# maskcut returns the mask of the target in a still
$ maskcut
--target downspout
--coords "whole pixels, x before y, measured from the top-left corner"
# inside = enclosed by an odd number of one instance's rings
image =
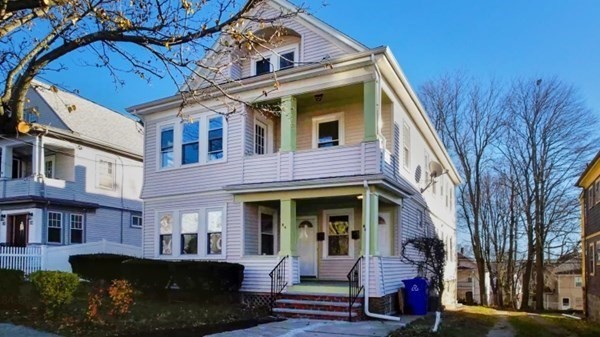
[[[379,319],[384,319],[394,321],[401,321],[400,317],[385,315],[381,314],[373,313],[369,311],[370,275],[370,233],[372,224],[370,220],[370,193],[369,186],[366,180],[363,183],[365,190],[365,202],[366,206],[365,213],[366,224],[365,225],[366,229],[365,240],[366,240],[365,247],[365,271],[364,275],[365,283],[365,290],[364,311],[367,316]]]

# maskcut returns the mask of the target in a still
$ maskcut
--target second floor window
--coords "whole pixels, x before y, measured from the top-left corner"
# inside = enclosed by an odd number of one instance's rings
[[[160,163],[161,168],[173,167],[174,163],[174,131],[173,127],[168,127],[161,130],[160,147]]]
[[[209,119],[208,144],[208,160],[217,160],[223,158],[223,117],[220,116]]]
[[[143,224],[143,221],[142,216],[138,215],[132,215],[131,220],[131,227],[138,228],[142,228]]]
[[[184,123],[182,130],[182,165],[195,163],[199,163],[199,122],[193,122],[191,123]]]
[[[337,113],[335,114],[327,115],[313,118],[313,148],[321,148],[338,146],[344,144],[344,121],[342,113]]]
[[[263,123],[259,121],[255,121],[255,154],[265,154],[266,152],[267,126]]]
[[[115,172],[114,167],[114,162],[106,159],[99,159],[97,164],[98,174],[98,187],[109,189],[114,189]]]
[[[410,166],[410,130],[409,126],[405,123],[404,122],[403,129],[403,163],[404,167],[408,169]]]

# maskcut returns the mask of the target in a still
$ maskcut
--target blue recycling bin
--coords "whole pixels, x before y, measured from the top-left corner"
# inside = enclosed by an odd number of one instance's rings
[[[405,309],[409,314],[418,315],[423,315],[427,314],[428,298],[428,284],[426,279],[422,278],[415,278],[411,279],[403,280],[405,287],[406,298],[405,303]]]

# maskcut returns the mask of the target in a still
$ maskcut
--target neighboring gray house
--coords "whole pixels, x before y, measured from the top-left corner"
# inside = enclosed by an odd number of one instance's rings
[[[30,245],[67,245],[104,240],[132,245],[141,246],[142,208],[140,197],[142,182],[143,127],[139,122],[71,93],[57,89],[36,80],[27,95],[28,101],[25,117],[33,126],[28,135],[10,136],[0,134],[0,245],[24,247]]]

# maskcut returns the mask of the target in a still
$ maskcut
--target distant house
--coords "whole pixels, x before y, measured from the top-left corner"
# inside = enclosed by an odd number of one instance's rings
[[[457,254],[458,261],[457,272],[457,300],[459,303],[472,304],[482,304],[479,282],[479,276],[476,262],[471,258],[467,256],[462,251]],[[488,290],[490,289],[488,273],[486,271],[485,283]],[[489,296],[485,299],[487,299],[489,304]]]
[[[27,95],[28,100],[25,117],[33,126],[28,135],[9,136],[0,134],[0,246],[23,247],[33,245],[66,245],[88,243],[103,240],[141,246],[142,204],[140,198],[142,179],[143,126],[134,120],[76,95],[35,80]]]
[[[582,257],[582,269],[584,300],[584,313],[590,320],[600,321],[600,270],[598,269],[600,264],[600,150],[595,157],[588,165],[580,177],[577,183],[578,187],[582,188],[582,192],[580,196],[581,212]]]
[[[402,243],[408,238],[436,235],[444,241],[448,255],[444,303],[452,306],[456,301],[456,252],[455,187],[461,181],[443,144],[389,49],[384,47],[370,49],[310,15],[302,13],[284,21],[285,33],[278,45],[259,55],[240,48],[239,55],[227,55],[229,67],[223,71],[242,85],[234,89],[240,98],[247,100],[263,97],[258,103],[276,104],[282,108],[281,114],[266,114],[241,104],[236,110],[244,112],[224,117],[227,108],[217,90],[213,91],[200,81],[194,84],[206,92],[206,100],[186,106],[183,112],[186,122],[176,115],[181,105],[181,95],[157,99],[128,109],[142,118],[146,127],[143,198],[144,216],[143,252],[145,257],[168,260],[214,260],[241,263],[246,267],[242,290],[246,298],[258,301],[278,296],[274,312],[292,316],[331,318],[349,317],[348,299],[332,299],[354,292],[363,298],[367,290],[372,312],[389,313],[396,311],[397,292],[403,280],[420,275],[417,270],[400,259]],[[271,0],[262,3],[259,9],[266,15],[298,10],[286,0]],[[250,26],[255,35],[270,37],[272,27]],[[279,89],[266,96],[261,94],[273,87],[273,70],[278,70]],[[325,59],[329,67],[319,64]],[[221,60],[204,59],[209,63]]]

